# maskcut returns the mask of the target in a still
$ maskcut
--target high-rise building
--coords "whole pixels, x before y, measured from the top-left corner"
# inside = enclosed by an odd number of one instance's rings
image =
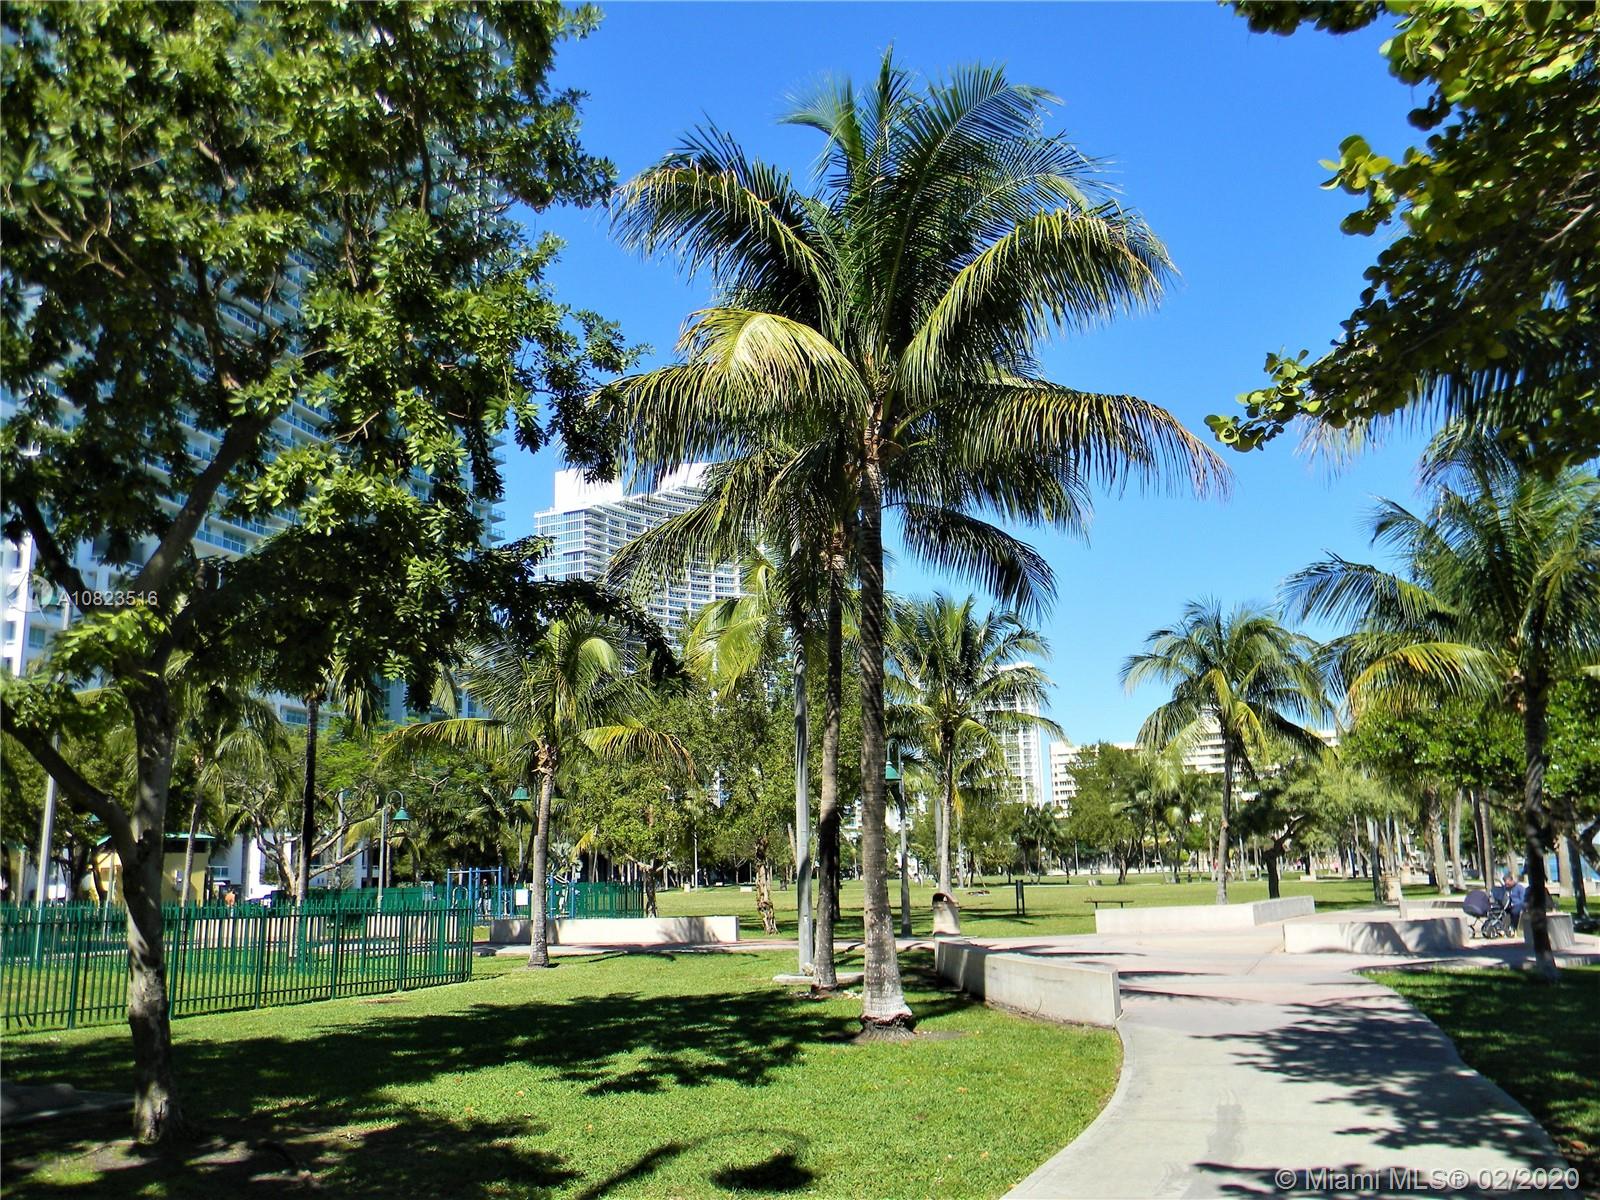
[[[1052,739],[1048,749],[1049,789],[1050,804],[1061,813],[1069,813],[1076,791],[1076,783],[1071,770],[1076,764],[1079,750],[1066,740]]]
[[[553,539],[551,551],[536,570],[544,578],[600,580],[623,547],[634,538],[691,509],[704,497],[705,464],[693,464],[667,477],[655,491],[630,495],[621,482],[588,483],[580,470],[561,470],[555,475],[553,507],[535,515],[535,534]],[[686,571],[657,582],[644,601],[644,609],[669,632],[685,618],[712,601],[743,595],[738,563],[694,562]]]
[[[997,735],[1004,753],[1009,773],[1017,780],[1020,790],[1020,800],[1031,805],[1041,805],[1048,802],[1043,774],[1040,731],[1036,728],[1005,729]],[[1014,701],[1003,707],[1037,717],[1040,711],[1036,701]]]

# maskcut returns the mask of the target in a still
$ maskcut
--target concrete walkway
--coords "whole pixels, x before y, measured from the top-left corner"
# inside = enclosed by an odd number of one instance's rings
[[[1111,966],[1120,971],[1124,1012],[1118,1028],[1126,1051],[1122,1074],[1111,1102],[1089,1129],[1017,1187],[1012,1197],[1070,1198],[1272,1196],[1508,1195],[1515,1191],[1514,1172],[1567,1166],[1548,1137],[1523,1108],[1484,1077],[1464,1066],[1445,1034],[1391,991],[1353,973],[1358,969],[1399,965],[1420,960],[1335,954],[1288,955],[1282,952],[1280,925],[1222,935],[1144,935],[985,940],[984,944]],[[1503,947],[1479,958],[1488,963],[1521,955],[1521,948]],[[1600,950],[1600,943],[1584,938],[1586,951]],[[1539,1195],[1576,1195],[1547,1187]]]

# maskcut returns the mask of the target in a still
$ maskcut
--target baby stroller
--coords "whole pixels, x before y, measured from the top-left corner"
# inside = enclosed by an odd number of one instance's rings
[[[1474,938],[1497,938],[1514,936],[1516,929],[1516,921],[1511,912],[1506,889],[1496,886],[1491,893],[1479,888],[1470,892],[1464,897],[1462,904],[1463,912],[1468,918],[1469,935]]]

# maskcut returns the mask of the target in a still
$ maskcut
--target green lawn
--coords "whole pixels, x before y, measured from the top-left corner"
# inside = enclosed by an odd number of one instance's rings
[[[1584,1188],[1592,1194],[1600,1192],[1600,968],[1562,970],[1559,982],[1553,984],[1528,974],[1503,970],[1441,970],[1375,973],[1373,977],[1398,992],[1450,1035],[1464,1060],[1522,1103],[1541,1123],[1582,1176]]]
[[[8,1129],[3,1148],[8,1196],[279,1196],[301,1168],[325,1196],[436,1196],[683,1197],[742,1195],[976,1197],[999,1196],[1081,1131],[1103,1106],[1115,1083],[1121,1049],[1110,1031],[1048,1025],[985,1009],[937,986],[928,955],[906,955],[908,995],[921,1020],[916,1041],[855,1045],[857,1000],[816,1001],[771,983],[786,954],[658,954],[565,960],[552,971],[530,972],[511,959],[482,960],[474,982],[398,995],[187,1019],[173,1026],[187,1111],[215,1136],[180,1161],[139,1159],[107,1143],[125,1128],[120,1117]],[[6,1047],[7,1080],[126,1089],[129,1051],[125,1028],[9,1038]]]
[[[1027,916],[1016,916],[1013,886],[1003,881],[957,892],[964,933],[977,938],[1094,933],[1092,899],[1127,900],[1129,907],[1208,904],[1214,901],[1215,885],[1207,879],[1175,884],[1152,875],[1132,877],[1120,886],[1113,875],[1104,877],[1098,886],[1090,886],[1082,876],[1069,881],[1049,876],[1040,884],[1026,884]],[[761,927],[753,893],[729,886],[658,892],[658,908],[663,916],[735,914],[741,917],[741,937],[759,937]],[[1348,908],[1371,904],[1371,885],[1364,880],[1307,882],[1284,880],[1281,894],[1315,896],[1319,908]],[[862,886],[858,881],[847,881],[841,889],[842,918],[838,936],[853,939],[861,937]],[[931,885],[912,887],[912,925],[916,936],[931,936]],[[791,888],[773,890],[781,937],[796,936],[795,891]],[[1231,881],[1230,900],[1243,902],[1267,899],[1265,880]],[[890,900],[898,921],[899,881],[890,880]]]

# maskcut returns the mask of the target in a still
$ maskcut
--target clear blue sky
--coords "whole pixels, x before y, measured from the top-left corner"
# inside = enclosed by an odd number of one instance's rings
[[[1045,87],[1063,99],[1057,123],[1088,154],[1109,161],[1109,178],[1165,241],[1182,275],[1158,311],[1049,346],[1042,359],[1051,378],[1084,389],[1135,393],[1163,405],[1201,434],[1206,413],[1232,410],[1237,393],[1259,385],[1266,351],[1325,346],[1351,308],[1377,244],[1337,231],[1351,199],[1319,188],[1342,137],[1357,131],[1388,153],[1409,144],[1404,118],[1412,98],[1385,70],[1377,29],[1338,38],[1308,30],[1289,38],[1250,34],[1243,20],[1211,4],[622,4],[608,5],[600,32],[559,52],[557,83],[585,89],[584,142],[627,176],[657,160],[693,125],[712,118],[756,153],[805,176],[820,149],[817,134],[774,124],[788,94],[827,72],[868,80],[891,42],[898,62],[928,74],[973,61],[1006,63],[1012,79]],[[1126,696],[1117,670],[1151,630],[1176,619],[1187,599],[1215,595],[1227,602],[1273,598],[1283,577],[1329,549],[1357,557],[1367,552],[1362,520],[1373,496],[1414,497],[1416,441],[1396,442],[1332,479],[1282,439],[1263,454],[1225,454],[1237,477],[1227,502],[1134,494],[1100,498],[1088,543],[1040,529],[1028,535],[1058,573],[1059,598],[1040,623],[1051,644],[1056,691],[1051,711],[1074,742],[1128,739],[1159,698],[1152,690]],[[561,300],[620,320],[629,339],[669,353],[684,317],[706,298],[665,264],[640,262],[613,245],[597,212],[544,213],[530,224],[568,242],[552,278]],[[512,537],[531,532],[533,513],[549,505],[557,451],[512,455],[503,532]],[[890,587],[907,594],[969,588],[931,575],[901,557],[891,567]]]

